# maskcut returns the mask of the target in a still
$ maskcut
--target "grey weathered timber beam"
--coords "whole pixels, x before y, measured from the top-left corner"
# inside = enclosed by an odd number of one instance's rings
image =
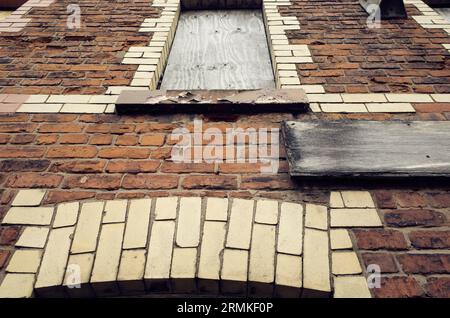
[[[131,90],[122,91],[116,103],[116,109],[118,113],[225,113],[245,113],[268,112],[294,112],[299,113],[308,111],[309,102],[304,91],[300,89],[261,89],[259,90],[158,90],[153,91]]]
[[[394,178],[425,177],[450,177],[450,122],[412,121],[289,121],[283,123],[282,128],[291,177],[390,177]]]

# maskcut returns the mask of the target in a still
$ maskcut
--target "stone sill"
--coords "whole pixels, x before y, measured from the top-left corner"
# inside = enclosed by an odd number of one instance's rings
[[[259,90],[247,90],[243,91],[235,90],[187,90],[183,91],[177,90],[156,90],[152,91],[132,90],[122,91],[116,103],[116,110],[118,114],[131,113],[220,113],[226,112],[239,113],[280,112],[307,112],[309,104],[307,96],[303,90],[269,89],[263,89]]]

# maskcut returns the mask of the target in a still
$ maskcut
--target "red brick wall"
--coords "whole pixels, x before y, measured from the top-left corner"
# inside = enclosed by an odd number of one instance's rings
[[[280,8],[283,15],[297,16],[302,30],[289,32],[288,37],[293,44],[308,44],[315,63],[297,65],[301,84],[322,84],[327,92],[340,93],[394,92],[409,93],[450,93],[450,55],[440,43],[449,43],[448,33],[440,29],[423,29],[410,16],[421,15],[414,6],[407,6],[409,16],[408,20],[399,20],[383,21],[381,29],[367,29],[366,22],[368,16],[357,0],[314,0],[293,0],[293,6]]]
[[[170,160],[170,151],[174,142],[168,136],[175,127],[190,127],[193,117],[186,115],[158,116],[72,115],[17,114],[0,116],[0,158],[1,216],[8,208],[12,198],[19,188],[46,188],[50,190],[45,203],[91,199],[134,198],[147,196],[184,195],[201,195],[231,197],[263,197],[302,202],[328,203],[330,189],[352,188],[369,190],[374,197],[384,223],[384,229],[358,229],[353,231],[353,238],[366,265],[374,263],[380,264],[383,273],[382,288],[373,290],[376,297],[450,297],[450,256],[447,252],[450,247],[450,190],[443,186],[429,185],[393,186],[386,184],[370,184],[353,186],[332,184],[324,182],[313,185],[290,180],[283,150],[280,156],[280,172],[275,175],[264,175],[259,173],[259,166],[252,164],[173,164]],[[278,127],[281,120],[295,118],[289,114],[268,114],[248,116],[204,117],[204,127]],[[18,236],[20,228],[10,226],[1,228],[0,241],[0,265],[5,262]],[[301,115],[300,118],[316,118],[329,119],[333,116]],[[384,119],[377,116],[371,119]]]
[[[0,93],[41,94],[103,94],[109,86],[129,85],[137,65],[120,65],[127,48],[133,45],[146,45],[151,37],[147,34],[137,33],[144,18],[158,17],[158,11],[150,7],[151,0],[108,1],[104,0],[82,0],[75,2],[81,7],[81,29],[69,30],[66,25],[67,17],[67,6],[74,2],[69,0],[59,0],[47,7],[41,8],[34,8],[24,17],[32,19],[21,32],[0,33]]]
[[[193,115],[154,116],[3,114],[0,119],[0,219],[9,207],[11,200],[20,188],[50,188],[45,204],[90,199],[134,198],[148,196],[181,195],[205,195],[235,197],[262,197],[327,204],[330,190],[352,188],[369,190],[375,198],[384,222],[383,229],[357,229],[352,234],[365,264],[380,263],[383,271],[382,287],[373,293],[379,297],[450,297],[449,221],[450,217],[450,191],[448,186],[423,183],[400,187],[387,184],[367,184],[353,187],[337,186],[324,182],[313,185],[298,183],[289,177],[283,148],[280,157],[280,169],[277,175],[261,175],[256,164],[173,164],[170,160],[171,142],[169,135],[174,128],[192,125]],[[414,92],[439,93],[450,92],[449,54],[440,43],[450,43],[447,35],[440,29],[424,30],[414,20],[383,22],[383,29],[367,30],[365,26],[367,15],[360,7],[357,0],[317,1],[297,0],[292,6],[280,9],[284,14],[298,16],[302,30],[289,32],[290,43],[309,45],[314,62],[297,65],[302,84],[323,84],[328,92]],[[60,0],[48,8],[35,8],[26,16],[33,19],[20,33],[0,34],[0,93],[57,94],[103,94],[108,86],[129,84],[137,66],[120,64],[123,55],[130,45],[144,45],[151,39],[149,34],[139,34],[138,29],[144,18],[158,16],[156,10],[150,8],[148,0],[119,1],[81,0],[83,29],[68,32],[65,25],[67,0]],[[419,104],[418,114],[327,114],[279,114],[203,117],[208,125],[218,127],[279,127],[281,120],[298,119],[448,120],[450,116],[450,103]],[[20,231],[20,227],[0,227],[0,270],[5,265]],[[419,14],[415,9],[408,7],[409,14]]]

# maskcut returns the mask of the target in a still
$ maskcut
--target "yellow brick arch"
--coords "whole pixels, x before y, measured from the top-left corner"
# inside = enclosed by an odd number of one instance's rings
[[[41,205],[45,190],[20,190],[3,220],[1,226],[20,225],[25,226],[15,246],[15,251],[6,268],[0,287],[0,297],[104,297],[167,293],[179,295],[189,294],[284,297],[307,297],[326,296],[351,297],[370,297],[370,292],[347,230],[334,226],[345,227],[342,215],[349,212],[355,214],[362,209],[347,208],[344,192],[332,192],[330,206],[263,199],[235,199],[207,197],[165,197],[123,200],[72,202],[53,205]],[[363,213],[375,222],[366,226],[375,226],[380,222],[375,209],[368,207]],[[358,218],[352,215],[352,223]]]

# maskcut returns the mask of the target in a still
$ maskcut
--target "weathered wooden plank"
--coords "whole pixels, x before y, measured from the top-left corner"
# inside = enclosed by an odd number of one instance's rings
[[[341,177],[350,176],[373,177],[428,177],[433,176],[450,177],[450,122],[412,121],[397,122],[391,121],[386,122],[364,121],[336,121],[332,122],[312,121],[288,121],[283,123],[283,130],[291,176],[316,177]]]
[[[182,13],[179,20],[177,30],[161,85],[162,89],[178,90],[193,89],[191,90],[212,89],[221,90],[271,88],[275,87],[274,77],[266,38],[264,25],[261,12],[257,10],[203,10],[201,11],[187,11]]]

